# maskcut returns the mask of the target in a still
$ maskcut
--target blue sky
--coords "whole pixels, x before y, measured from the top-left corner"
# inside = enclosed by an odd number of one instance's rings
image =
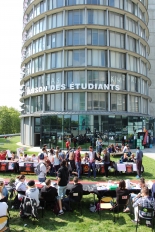
[[[3,1],[1,0],[0,6],[1,10],[0,15],[0,106],[5,105],[9,107],[14,107],[19,110],[19,104],[20,104],[19,100],[20,74],[21,52],[22,36],[22,29],[23,7],[23,0],[5,0]]]

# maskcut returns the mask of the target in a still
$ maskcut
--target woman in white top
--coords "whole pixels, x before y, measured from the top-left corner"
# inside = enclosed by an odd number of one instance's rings
[[[16,186],[16,191],[20,192],[18,194],[18,199],[24,198],[23,197],[25,194],[27,187],[26,183],[25,182],[25,177],[26,176],[23,175],[19,176],[18,181],[19,179],[19,181]]]
[[[58,151],[56,151],[54,156],[53,157],[53,165],[55,169],[56,173],[60,167],[60,162],[58,156]]]
[[[32,199],[35,199],[37,203],[37,207],[38,207],[40,202],[39,201],[39,191],[37,187],[36,189],[35,182],[34,180],[30,180],[27,184],[28,188],[26,191],[26,196]]]

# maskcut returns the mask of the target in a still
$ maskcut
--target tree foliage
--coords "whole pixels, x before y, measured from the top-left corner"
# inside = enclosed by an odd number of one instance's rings
[[[20,117],[19,119],[20,114],[15,108],[11,107],[10,108],[6,106],[0,106],[0,132],[1,136],[3,134],[9,134],[20,133]]]

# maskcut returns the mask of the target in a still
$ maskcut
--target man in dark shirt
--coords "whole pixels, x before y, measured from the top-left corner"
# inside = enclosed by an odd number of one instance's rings
[[[70,194],[69,197],[65,198],[64,201],[67,202],[70,200],[70,201],[74,202],[74,201],[76,202],[81,200],[83,193],[83,187],[81,183],[78,183],[78,177],[74,177],[73,182],[74,180],[74,185],[72,186],[70,190]]]
[[[62,209],[62,204],[61,199],[65,197],[66,191],[68,180],[69,174],[66,161],[64,159],[61,164],[61,166],[58,171],[58,199],[60,210],[59,215],[60,215],[64,213]]]
[[[56,188],[51,186],[51,180],[49,179],[48,178],[45,182],[46,185],[41,189],[41,196],[44,200],[49,202],[52,201],[54,202],[56,199],[58,195],[57,190]]]
[[[141,177],[141,170],[142,164],[143,152],[139,149],[141,148],[137,147],[136,155],[136,159],[137,171],[137,176],[136,177],[137,179]]]
[[[81,152],[81,147],[79,146],[76,151],[75,154],[75,162],[77,170],[79,180],[80,178],[81,180],[81,157],[80,150]]]

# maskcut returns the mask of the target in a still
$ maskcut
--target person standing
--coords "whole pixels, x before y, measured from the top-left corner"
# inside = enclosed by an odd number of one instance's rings
[[[97,137],[96,144],[96,152],[98,152],[99,143],[99,139]]]
[[[103,157],[105,172],[105,176],[108,177],[108,168],[110,164],[110,155],[107,150],[108,149],[104,149],[103,154],[104,152],[104,157]]]
[[[58,180],[57,178],[58,182],[58,201],[60,210],[58,215],[60,215],[64,213],[62,209],[62,204],[61,199],[65,197],[67,185],[68,184],[68,180],[69,174],[66,161],[64,159],[61,164],[61,166],[58,171]]]
[[[96,153],[97,152],[93,151],[93,147],[91,145],[89,148],[89,154],[88,152],[89,158],[89,168],[88,177],[90,177],[91,173],[91,168],[93,171],[94,178],[96,178],[96,164],[95,166]]]
[[[47,169],[45,162],[44,163],[44,158],[42,157],[40,157],[40,160],[38,165],[37,166],[39,165],[39,169],[38,180],[40,182],[45,182],[46,178],[47,171],[48,173],[50,169],[50,165]]]
[[[139,147],[137,147],[136,156],[136,162],[137,170],[137,174],[136,178],[139,179],[141,176],[141,170],[142,164],[143,152],[141,151]]]
[[[77,149],[75,152],[75,162],[78,175],[78,178],[81,179],[81,153],[80,155],[81,148],[79,145]]]

